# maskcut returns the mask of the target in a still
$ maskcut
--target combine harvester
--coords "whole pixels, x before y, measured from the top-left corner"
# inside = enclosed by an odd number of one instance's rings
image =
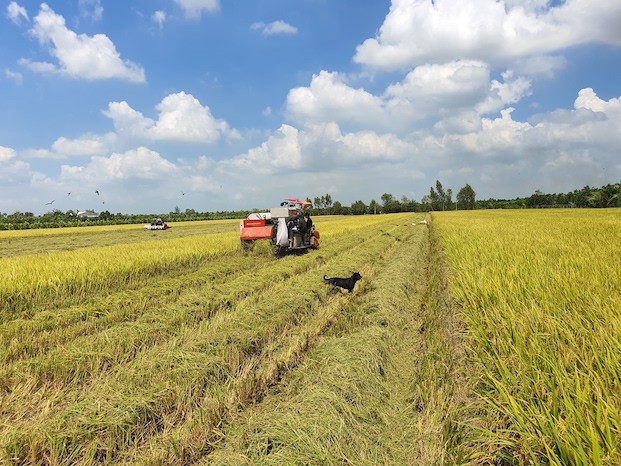
[[[169,225],[160,218],[159,218],[150,224],[145,224],[144,227],[145,230],[165,230],[171,228]]]
[[[271,241],[276,255],[281,256],[291,253],[298,253],[305,252],[309,249],[315,249],[319,247],[319,233],[312,224],[308,211],[312,206],[311,202],[301,200],[297,198],[286,198],[281,202],[280,207],[271,208],[270,212],[249,214],[246,219],[240,221],[240,238],[243,249],[250,250],[256,240],[266,239]]]

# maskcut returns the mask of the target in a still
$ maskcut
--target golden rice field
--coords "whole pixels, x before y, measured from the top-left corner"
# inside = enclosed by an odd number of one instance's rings
[[[504,464],[617,465],[621,463],[621,209],[577,210],[451,212],[434,214],[434,222],[450,271],[450,290],[459,306],[459,314],[464,321],[468,353],[479,377],[475,388],[480,401],[476,403],[484,418],[471,446],[480,464],[496,464],[489,458],[500,458]]]
[[[430,226],[420,224],[421,213],[314,218],[321,235],[321,248],[303,255],[275,258],[264,242],[249,252],[240,249],[237,220],[178,223],[167,231],[146,231],[135,225],[0,232],[0,464],[15,465],[334,465],[621,465],[621,373],[620,262],[621,212],[617,210],[552,210],[543,211],[483,211],[432,213]],[[323,282],[322,276],[348,276],[355,270],[364,276],[351,294],[332,289]]]

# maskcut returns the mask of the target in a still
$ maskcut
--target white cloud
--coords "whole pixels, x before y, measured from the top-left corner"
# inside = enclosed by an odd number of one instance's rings
[[[296,171],[321,172],[346,168],[358,168],[368,163],[374,164],[387,162],[392,163],[415,155],[417,151],[413,145],[400,139],[392,133],[380,134],[370,130],[344,133],[336,123],[306,125],[302,130],[288,125],[283,125],[259,146],[251,149],[246,153],[238,156],[229,161],[224,161],[219,165],[225,172],[246,172],[267,175]]]
[[[156,108],[160,114],[155,126],[148,131],[156,139],[176,140],[187,142],[199,142],[212,143],[223,137],[239,138],[239,134],[234,130],[223,120],[213,118],[208,106],[202,106],[198,100],[189,94],[181,93],[167,95]]]
[[[159,10],[154,12],[151,18],[152,21],[159,26],[160,30],[162,28],[166,20],[166,14],[163,10]]]
[[[214,118],[207,106],[202,106],[196,98],[184,92],[167,95],[155,108],[160,114],[157,121],[145,117],[139,112],[131,108],[127,102],[111,102],[104,114],[113,120],[115,128],[120,135],[131,138],[203,143],[214,143],[222,138],[237,139],[241,137],[238,131],[229,127],[226,121]]]
[[[111,40],[105,34],[97,34],[93,36],[79,35],[67,28],[63,17],[55,13],[47,4],[43,3],[38,15],[34,19],[34,25],[31,32],[39,41],[43,45],[49,45],[49,52],[58,61],[57,65],[47,63],[33,62],[28,59],[22,59],[21,63],[38,72],[57,72],[75,78],[95,80],[115,78],[135,82],[145,82],[145,74],[143,68],[128,60],[122,60]]]
[[[2,146],[0,146],[0,162],[5,162],[15,157],[15,153],[14,149]]]
[[[285,172],[299,169],[302,165],[302,154],[297,129],[289,125],[282,125],[279,129],[272,134],[267,140],[258,147],[252,148],[245,154],[234,158],[228,163],[223,164],[224,167],[230,166],[233,170],[240,170],[253,172],[264,175],[276,172]]]
[[[203,12],[209,12],[211,13],[219,11],[220,7],[220,0],[174,0],[184,11],[187,18],[192,19],[196,19],[200,18]]]
[[[29,17],[25,8],[19,5],[14,1],[9,3],[7,10],[7,15],[12,22],[18,25],[21,25],[23,21],[29,22]]]
[[[355,126],[364,126],[377,124],[383,120],[382,100],[361,88],[355,89],[346,84],[346,77],[341,74],[322,71],[317,75],[313,75],[310,87],[299,87],[290,90],[287,97],[286,110],[289,117],[296,121],[304,124],[328,121],[336,121],[342,124],[351,124]]]
[[[154,121],[145,117],[139,112],[131,108],[127,102],[124,101],[120,102],[110,102],[108,106],[108,110],[101,112],[106,116],[113,120],[114,127],[119,135],[129,138],[144,138],[149,128],[153,126]]]
[[[90,135],[84,136],[78,139],[70,139],[63,137],[58,138],[52,145],[52,150],[60,155],[69,156],[86,156],[101,155],[105,154],[116,137],[112,134],[102,136],[98,135]]]
[[[294,35],[298,33],[298,29],[284,21],[278,20],[270,23],[258,22],[251,24],[251,29],[261,31],[261,34],[267,36],[283,34],[288,35]]]
[[[544,56],[536,56],[524,58],[513,63],[512,68],[517,74],[530,77],[553,78],[556,72],[557,71],[562,69],[567,65],[567,60],[561,56],[554,56],[546,55]]]
[[[137,179],[156,181],[174,177],[177,168],[174,164],[163,158],[160,154],[145,147],[140,147],[121,153],[113,153],[108,157],[96,156],[92,157],[89,164],[85,166],[78,166],[62,165],[60,177],[62,181],[76,180],[91,183],[97,182],[103,184],[118,181]]]
[[[302,125],[335,122],[349,130],[369,128],[378,131],[389,131],[398,134],[409,133],[422,124],[431,125],[436,124],[436,130],[445,126],[437,125],[438,119],[447,119],[446,125],[455,127],[457,120],[468,114],[467,127],[473,128],[472,118],[479,121],[474,127],[481,125],[479,115],[498,112],[507,105],[515,104],[531,93],[531,80],[522,76],[516,76],[512,69],[501,73],[502,81],[491,80],[489,64],[472,60],[459,60],[443,64],[420,65],[408,73],[402,81],[389,85],[381,96],[376,96],[362,88],[354,88],[348,85],[347,78],[342,74],[323,71],[313,76],[310,86],[291,89],[287,98],[286,111],[289,118]]]
[[[621,45],[621,31],[618,26],[621,19],[621,2],[594,2],[587,0],[567,0],[558,6],[546,8],[547,3],[542,1],[519,2],[513,1],[507,3],[494,0],[443,0],[432,2],[428,0],[393,0],[389,13],[375,38],[365,40],[357,49],[354,59],[357,63],[388,70],[404,69],[424,63],[441,63],[461,59],[474,59],[497,65],[505,65],[510,62],[532,56],[541,56],[579,44],[597,42]]]
[[[439,65],[420,65],[407,74],[403,81],[389,86],[384,93],[387,109],[391,116],[391,124],[406,128],[420,120],[440,116],[453,115],[457,112],[473,106],[486,99],[490,91],[490,68],[483,62],[462,60]]]
[[[603,112],[610,116],[616,116],[617,118],[621,117],[621,98],[613,98],[608,101],[604,101],[598,97],[592,88],[587,88],[580,90],[577,98],[574,103],[574,107],[577,109],[583,108],[591,110],[595,112]]]
[[[0,146],[0,180],[5,184],[12,184],[21,180],[23,181],[28,174],[30,166],[29,164],[21,160],[17,159],[17,155],[14,149],[8,147]]]

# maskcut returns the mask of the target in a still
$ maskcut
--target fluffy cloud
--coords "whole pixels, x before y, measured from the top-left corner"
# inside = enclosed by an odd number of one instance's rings
[[[85,166],[77,166],[61,165],[61,177],[62,181],[75,180],[91,183],[96,182],[108,182],[137,179],[156,181],[170,177],[174,177],[177,169],[175,165],[163,158],[160,154],[145,147],[140,147],[121,153],[114,153],[107,157],[96,156],[91,158],[90,163]]]
[[[0,179],[3,183],[10,184],[14,181],[25,178],[31,165],[21,160],[17,160],[17,155],[14,149],[8,147],[0,146]]]
[[[598,97],[592,88],[585,88],[580,91],[577,98],[574,103],[574,107],[577,109],[583,108],[591,110],[594,112],[602,112],[612,117],[621,118],[621,98],[613,98],[608,101],[604,101]]]
[[[183,142],[214,143],[223,137],[233,139],[240,138],[239,132],[231,127],[223,120],[214,118],[207,106],[202,106],[196,98],[189,94],[181,92],[166,96],[156,107],[160,117],[156,121],[145,117],[139,112],[131,108],[127,102],[111,102],[104,114],[113,120],[114,125],[119,135],[130,138],[177,141]]]
[[[42,45],[48,45],[50,54],[58,61],[57,65],[49,63],[33,62],[28,59],[22,59],[21,63],[37,72],[57,72],[75,78],[95,80],[115,78],[135,82],[145,82],[145,74],[143,68],[128,60],[122,60],[111,40],[105,34],[98,34],[91,36],[84,34],[77,34],[66,27],[64,18],[53,11],[47,4],[43,3],[38,14],[34,19],[34,25],[31,30],[32,35],[37,38]]]
[[[0,146],[0,163],[5,162],[15,157],[15,151],[11,148]]]
[[[295,121],[303,123],[309,123],[329,121],[336,121],[342,124],[350,124],[354,126],[365,126],[378,124],[383,118],[382,100],[361,88],[355,89],[347,85],[345,76],[338,73],[333,73],[322,71],[318,74],[313,76],[310,86],[291,89],[288,93],[286,107],[287,114]]]
[[[192,19],[196,19],[200,18],[203,12],[215,12],[219,11],[220,7],[220,0],[174,0],[184,11],[187,18]]]
[[[61,155],[68,156],[83,156],[104,155],[116,137],[112,134],[102,136],[98,135],[84,136],[78,139],[70,139],[63,137],[58,138],[52,145],[53,151]]]
[[[568,0],[557,6],[547,8],[548,2],[534,0],[527,2],[519,1],[499,2],[495,0],[474,0],[466,2],[459,0],[393,0],[390,11],[375,38],[368,39],[358,46],[354,59],[358,63],[386,70],[402,69],[426,63],[439,63],[462,59],[474,59],[497,65],[506,64],[525,57],[545,55],[575,45],[587,42],[621,43],[621,34],[618,27],[621,16],[621,2],[592,2],[588,0]]]
[[[302,168],[302,155],[299,138],[299,131],[294,127],[287,125],[283,125],[263,143],[258,147],[252,148],[245,154],[234,158],[228,164],[226,161],[223,165],[226,170],[227,165],[234,171],[239,170],[259,173],[260,174],[269,174],[275,172],[286,172],[296,170]]]
[[[177,140],[187,142],[199,141],[208,143],[217,141],[222,135],[236,137],[235,133],[224,120],[214,118],[207,106],[202,106],[198,100],[192,96],[183,92],[167,95],[156,108],[159,113],[159,119],[149,131],[154,138],[159,139]]]
[[[284,21],[278,20],[267,24],[263,22],[256,22],[251,25],[251,29],[261,31],[261,34],[267,36],[283,34],[288,35],[294,35],[298,33],[298,29]]]
[[[484,63],[476,61],[457,61],[439,65],[422,65],[407,74],[403,81],[389,86],[384,93],[387,108],[391,116],[390,120],[394,122],[401,122],[403,126],[407,127],[420,120],[432,117],[451,115],[466,108],[470,108],[486,99],[490,91],[490,71],[488,66]]]
[[[370,130],[346,133],[335,123],[309,124],[301,130],[289,125],[283,125],[263,143],[259,146],[251,149],[246,153],[236,157],[229,162],[224,160],[220,165],[224,172],[239,171],[263,174],[287,173],[295,171],[321,172],[325,170],[338,170],[345,167],[358,168],[369,163],[373,164],[403,160],[417,152],[414,146],[392,134],[380,134]]]
[[[435,122],[439,119],[455,120],[460,115],[478,116],[497,112],[507,105],[515,104],[531,93],[531,81],[508,70],[501,74],[502,81],[490,79],[490,66],[483,62],[470,60],[460,60],[443,64],[420,65],[408,73],[402,81],[390,84],[381,95],[376,96],[362,88],[354,88],[348,85],[346,77],[338,73],[323,72],[313,76],[310,86],[295,88],[289,91],[286,107],[287,115],[294,121],[302,125],[336,122],[341,126],[352,130],[370,128],[376,131],[388,131],[400,134],[411,132],[414,127],[422,122]]]

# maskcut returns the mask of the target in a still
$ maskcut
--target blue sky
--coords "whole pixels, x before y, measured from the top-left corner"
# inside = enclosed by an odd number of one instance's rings
[[[351,0],[262,0],[244,3],[225,0],[141,0],[122,2],[98,0],[3,1],[0,8],[0,213],[90,209],[129,213],[166,213],[176,208],[204,211],[268,208],[288,196],[313,197],[329,194],[342,203],[378,201],[383,193],[420,200],[438,180],[455,193],[468,182],[480,199],[528,196],[535,191],[560,192],[621,181],[621,2],[580,0]]]

